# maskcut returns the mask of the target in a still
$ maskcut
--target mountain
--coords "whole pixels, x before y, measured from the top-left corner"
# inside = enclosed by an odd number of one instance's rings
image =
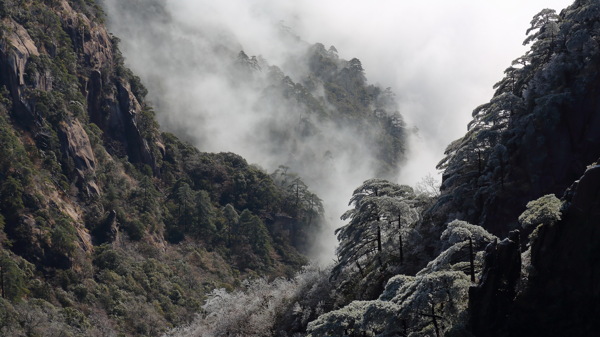
[[[438,167],[444,172],[440,192],[390,182],[405,159],[406,129],[392,92],[368,83],[360,60],[340,58],[335,47],[306,43],[282,24],[277,30],[287,52],[277,61],[253,55],[224,27],[178,25],[164,1],[103,2],[109,16],[93,1],[25,1],[0,1],[0,331],[1,335],[170,336],[298,336],[595,336],[599,300],[598,281],[600,237],[596,229],[600,200],[598,74],[600,5],[594,0],[578,0],[559,14],[546,8],[534,16],[524,42],[531,50],[511,63],[491,100],[475,109],[466,135],[451,143]],[[341,199],[338,186],[347,187],[361,177],[341,218],[346,222],[335,231],[339,244],[332,267],[306,266],[312,243],[325,226],[324,207],[330,205],[311,190],[330,191],[331,202]],[[131,52],[133,46],[129,36],[139,34],[139,44],[164,41],[164,47],[130,61],[141,77],[126,67],[119,45]],[[269,172],[236,154],[200,152],[228,139],[254,159],[263,160]],[[214,120],[223,117],[230,123],[213,133]],[[105,21],[125,39],[121,41],[106,30]],[[348,176],[343,166],[360,171],[360,175]],[[158,120],[174,133],[162,132]]]
[[[333,46],[306,42],[283,22],[264,23],[261,29],[249,26],[237,31],[228,24],[235,13],[208,14],[200,21],[191,12],[214,13],[211,3],[185,2],[171,2],[162,0],[124,1],[104,0],[109,28],[122,39],[120,46],[127,57],[127,62],[148,88],[148,97],[157,111],[156,117],[164,128],[182,137],[204,151],[233,151],[271,171],[278,170],[281,165],[298,174],[323,201],[326,223],[318,237],[321,261],[331,261],[335,244],[333,230],[341,225],[339,218],[348,204],[339,196],[351,195],[353,187],[372,177],[395,179],[406,159],[407,139],[411,132],[405,124],[392,90],[369,82],[360,60],[346,57]],[[255,31],[253,39],[242,39]]]
[[[175,5],[163,0],[121,2],[106,0],[105,5],[109,14],[108,27],[123,39],[122,46],[128,55],[134,56],[128,61],[149,89],[149,97],[162,112],[156,116],[165,127],[183,135],[200,148],[235,147],[245,156],[273,170],[282,164],[299,173],[312,186],[332,180],[327,172],[342,168],[357,151],[366,158],[362,161],[354,161],[354,168],[382,178],[395,178],[405,157],[407,131],[391,88],[383,89],[368,82],[359,59],[342,59],[335,47],[305,42],[283,23],[273,25],[265,38],[272,38],[271,48],[283,55],[272,60],[262,54],[254,55],[254,45],[243,45],[229,26],[213,20],[186,20]],[[209,7],[198,9],[210,11]]]
[[[191,125],[192,116],[179,113],[190,108],[168,101],[155,77],[140,79],[127,66],[118,45],[127,44],[109,32],[104,23],[113,21],[95,1],[29,0],[20,2],[0,1],[0,333],[4,336],[40,335],[103,336],[155,336],[192,321],[214,289],[242,289],[250,282],[293,276],[303,267],[325,222],[323,202],[311,189],[326,189],[325,178],[340,174],[330,162],[353,159],[351,154],[369,150],[366,163],[371,171],[386,178],[395,175],[404,155],[407,131],[391,92],[368,83],[359,59],[342,60],[333,48],[307,44],[282,27],[282,34],[299,46],[288,61],[305,65],[305,72],[295,74],[296,80],[261,57],[250,56],[227,39],[211,40],[221,59],[216,75],[227,83],[228,97],[252,95],[249,113],[259,115],[246,140],[259,139],[250,145],[270,155],[266,170],[236,154],[202,152],[178,136],[201,145]],[[123,8],[144,9],[135,13],[148,22],[172,24],[162,1],[122,2]],[[190,74],[197,66],[211,68],[212,59],[208,57],[184,65]],[[164,93],[186,95],[194,86],[164,89]],[[160,118],[174,133],[163,132],[156,119]],[[151,56],[162,62],[164,54],[157,52]],[[200,139],[210,139],[210,134],[202,134]],[[201,103],[210,107],[211,98]],[[166,44],[179,41],[166,38]]]
[[[233,153],[204,153],[171,134],[161,132],[152,108],[145,100],[147,91],[137,76],[124,66],[124,59],[117,46],[119,40],[106,30],[103,10],[93,1],[31,1],[0,2],[0,88],[0,237],[1,335],[6,336],[35,335],[79,335],[94,336],[127,335],[158,335],[170,327],[190,321],[199,309],[206,293],[217,287],[235,288],[247,277],[291,276],[305,263],[313,233],[318,232],[323,212],[320,200],[292,170],[269,173]]]
[[[407,188],[383,181],[369,180],[354,191],[348,223],[339,230],[338,262],[332,271],[341,270],[341,282],[333,286],[333,293],[350,294],[353,298],[307,324],[307,336],[347,335],[352,336],[595,336],[599,299],[597,290],[599,237],[597,232],[600,182],[598,178],[600,115],[597,102],[598,62],[600,56],[598,28],[600,8],[596,1],[578,0],[559,14],[546,8],[534,16],[524,44],[532,46],[526,54],[516,59],[505,72],[506,76],[494,86],[496,92],[490,101],[476,108],[465,136],[451,143],[438,167],[444,170],[440,194],[418,212],[419,216],[407,221],[401,217],[414,214],[415,198],[406,193]],[[377,290],[378,282],[383,288],[372,295],[361,291],[365,287]],[[386,248],[384,238],[399,236]],[[367,277],[364,265],[372,266]],[[348,292],[343,289],[348,284],[353,285]],[[358,254],[366,247],[366,254]]]

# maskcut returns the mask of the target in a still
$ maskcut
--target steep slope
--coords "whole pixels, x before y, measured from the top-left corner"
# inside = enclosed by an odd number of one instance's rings
[[[600,189],[597,166],[599,125],[598,86],[599,35],[597,30],[600,8],[595,1],[576,1],[556,18],[556,52],[546,58],[542,68],[533,78],[538,87],[557,94],[549,97],[552,105],[547,106],[548,99],[537,101],[536,112],[547,119],[538,132],[525,135],[524,144],[519,150],[523,172],[537,167],[541,172],[537,177],[548,184],[534,192],[542,193],[553,192],[561,198],[558,209],[543,197],[527,205],[527,215],[519,218],[524,224],[521,248],[513,246],[511,255],[523,250],[522,259],[495,258],[487,262],[487,270],[470,300],[473,311],[470,324],[476,336],[529,336],[533,335],[562,336],[569,335],[592,336],[596,334],[595,320],[598,315],[598,304],[600,300],[597,289],[599,240],[597,215]],[[502,270],[521,270],[512,281],[501,285],[487,280],[503,280]],[[524,159],[532,143],[537,137],[537,147],[530,148],[541,150],[543,145],[544,154]],[[508,293],[513,294],[498,302],[499,295]],[[532,200],[540,194],[532,194]],[[572,185],[565,190],[566,183]]]
[[[191,320],[207,292],[217,287],[232,288],[248,276],[290,276],[307,262],[300,252],[306,252],[311,235],[318,230],[322,213],[321,203],[297,175],[287,171],[270,174],[232,153],[204,154],[171,134],[160,132],[152,109],[145,101],[146,90],[137,77],[124,66],[117,39],[106,31],[103,12],[94,1],[0,1],[0,286],[0,333],[4,336],[37,335],[157,335],[168,328]]]
[[[508,244],[491,250],[480,283],[471,293],[471,329],[476,336],[522,336],[537,335],[560,336],[568,335],[589,336],[595,335],[594,317],[598,315],[598,292],[595,285],[598,267],[597,250],[600,244],[597,233],[598,183],[596,165],[600,150],[600,108],[598,101],[600,38],[598,27],[600,8],[596,1],[577,1],[558,15],[545,9],[532,20],[532,34],[525,42],[534,42],[531,51],[517,60],[507,71],[507,77],[497,84],[497,94],[491,102],[475,110],[472,128],[465,138],[450,146],[443,195],[435,212],[452,211],[452,215],[469,219],[502,235],[515,228],[521,229],[521,237],[513,235]],[[540,197],[548,192],[562,198],[559,209],[551,205],[550,198]],[[468,177],[474,181],[478,183],[464,181]],[[522,251],[522,257],[514,259]]]
[[[299,174],[323,200],[328,225],[320,236],[322,259],[328,262],[333,256],[334,245],[333,230],[340,225],[339,217],[348,205],[339,195],[350,195],[354,186],[371,177],[395,179],[404,160],[408,132],[391,89],[384,89],[368,81],[359,59],[346,59],[332,47],[305,42],[284,24],[266,23],[254,40],[240,42],[254,29],[235,31],[221,15],[230,18],[227,12],[207,16],[202,20],[191,14],[198,10],[209,14],[213,6],[206,2],[172,2],[163,0],[125,1],[104,0],[110,29],[123,39],[121,45],[130,65],[148,87],[148,97],[160,112],[157,117],[163,127],[183,137],[201,149],[209,151],[233,151],[271,171],[276,170],[282,165]]]
[[[598,38],[595,26],[597,19],[595,2],[578,1],[559,15],[550,10],[543,10],[533,20],[526,43],[531,45],[531,50],[516,60],[506,71],[506,77],[495,85],[497,91],[491,101],[475,109],[469,131],[464,137],[452,143],[446,150],[447,156],[438,167],[445,169],[441,198],[434,213],[449,215],[439,220],[445,221],[460,218],[480,225],[499,235],[506,235],[510,230],[518,227],[517,216],[524,211],[527,202],[550,192],[560,196],[600,154],[600,118],[598,100]]]
[[[596,319],[599,313],[600,297],[597,284],[600,265],[598,250],[600,246],[600,237],[598,233],[598,212],[600,204],[600,184],[598,166],[594,165],[589,168],[581,178],[570,187],[564,197],[560,211],[562,219],[540,223],[530,238],[532,243],[529,248],[523,255],[523,259],[519,258],[519,240],[513,239],[513,245],[504,247],[504,252],[496,255],[488,261],[480,283],[470,294],[471,319],[472,332],[477,336],[530,336],[534,335],[555,336],[596,336]],[[508,283],[503,273],[508,270],[514,271]]]
[[[469,131],[466,136],[450,145],[441,166],[445,168],[442,195],[431,213],[440,221],[457,217],[472,221],[497,234],[504,236],[511,231],[507,239],[486,249],[485,263],[479,283],[470,290],[470,330],[477,336],[529,336],[534,335],[563,336],[567,335],[590,336],[595,335],[594,319],[598,314],[597,304],[600,300],[595,284],[599,265],[597,257],[598,242],[596,212],[598,203],[597,160],[600,155],[600,108],[598,101],[600,38],[598,31],[600,7],[596,1],[577,1],[558,15],[546,8],[534,17],[525,43],[532,43],[531,50],[513,62],[504,79],[496,84],[497,91],[492,101],[475,109]]]
[[[445,169],[441,195],[416,225],[422,256],[433,256],[426,265],[417,260],[411,262],[423,268],[415,275],[398,275],[390,279],[378,299],[352,302],[348,305],[320,316],[308,325],[309,336],[350,335],[403,336],[595,336],[600,299],[597,284],[600,262],[598,258],[598,216],[600,189],[598,164],[600,133],[598,97],[598,76],[600,7],[596,1],[578,0],[559,15],[546,8],[533,18],[525,44],[532,44],[530,51],[516,60],[506,71],[506,77],[496,85],[496,93],[490,102],[475,109],[466,135],[448,146],[447,152],[439,167]],[[377,221],[385,214],[376,208]],[[350,243],[357,245],[366,238],[359,238]],[[363,216],[369,216],[372,207],[363,211]]]
[[[345,60],[339,56],[335,47],[326,48],[321,44],[312,45],[302,40],[292,30],[281,23],[271,28],[273,35],[272,48],[280,50],[283,56],[276,60],[270,60],[260,55],[253,55],[253,45],[242,45],[234,32],[225,24],[208,18],[204,21],[183,16],[178,5],[161,0],[123,2],[107,0],[103,2],[110,15],[108,24],[117,35],[128,38],[123,43],[124,51],[136,56],[129,61],[147,84],[151,99],[166,113],[158,116],[165,126],[186,134],[193,143],[203,148],[235,146],[246,156],[273,170],[282,163],[305,177],[310,184],[323,183],[323,166],[343,170],[338,164],[357,151],[367,158],[354,166],[365,166],[377,176],[389,178],[394,177],[404,157],[406,130],[392,92],[368,83],[359,59]],[[204,107],[196,105],[200,99],[211,99],[211,104]],[[199,6],[198,10],[212,11],[210,6]],[[218,128],[219,132],[213,132],[210,128]]]

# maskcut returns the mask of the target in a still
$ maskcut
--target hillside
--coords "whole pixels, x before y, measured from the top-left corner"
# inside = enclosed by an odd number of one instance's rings
[[[104,336],[117,335],[157,335],[169,328],[189,321],[200,308],[207,292],[218,287],[235,288],[247,277],[292,276],[305,262],[312,235],[318,231],[323,213],[320,200],[296,174],[287,170],[271,174],[232,153],[203,153],[171,134],[160,131],[151,106],[145,100],[147,91],[139,79],[126,66],[117,45],[119,40],[105,29],[103,12],[94,1],[32,1],[0,2],[0,140],[0,282],[1,286],[0,333],[4,336],[39,335],[49,336],[68,335]]]
[[[199,19],[191,13],[210,13],[216,4],[193,2],[172,2],[161,0],[142,0],[124,1],[104,0],[104,5],[108,14],[107,25],[121,40],[120,46],[127,57],[127,62],[148,88],[148,98],[156,108],[161,126],[182,137],[203,151],[233,151],[273,172],[281,165],[298,174],[323,201],[327,223],[319,237],[323,260],[329,262],[333,256],[335,241],[332,231],[341,225],[339,217],[347,205],[344,195],[349,197],[354,186],[371,177],[395,179],[407,158],[408,136],[412,131],[405,124],[393,91],[368,80],[368,71],[357,58],[345,57],[344,50],[306,41],[283,22],[269,20],[252,41],[240,39],[256,30],[249,26],[236,32],[226,19],[238,13],[224,13]],[[252,3],[258,12],[269,11],[268,7]],[[220,3],[225,9],[231,5]]]

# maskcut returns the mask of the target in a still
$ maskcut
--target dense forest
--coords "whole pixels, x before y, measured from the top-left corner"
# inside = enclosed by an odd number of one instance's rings
[[[180,74],[181,82],[163,84],[152,66],[139,77],[128,67],[118,45],[127,43],[109,32],[106,24],[124,37],[144,30],[175,48],[180,41],[160,28],[174,26],[163,1],[0,0],[0,335],[9,336],[594,336],[600,311],[599,273],[600,147],[600,3],[593,0],[578,0],[560,13],[545,8],[533,17],[524,42],[530,49],[507,68],[490,101],[475,108],[466,134],[449,145],[437,168],[443,172],[441,187],[431,177],[414,187],[393,181],[405,160],[408,132],[392,91],[369,83],[359,59],[345,60],[334,47],[304,42],[283,24],[278,29],[294,51],[285,59],[296,66],[275,65],[260,56],[251,56],[227,36],[208,36],[200,47],[218,51],[219,58],[202,62],[202,52],[181,60],[195,59],[201,75],[218,78],[237,96],[245,97],[245,112],[261,123],[245,123],[255,136],[241,139],[259,152],[270,153],[264,169],[231,152],[201,152],[207,134],[195,132],[188,121],[175,118],[195,109],[184,97],[194,93],[180,88],[198,75]],[[308,263],[314,244],[327,226],[325,203],[316,192],[332,187],[325,181],[344,174],[331,168],[356,155],[369,164],[369,173],[354,189],[336,232],[336,260],[327,267]],[[147,64],[162,64],[166,54],[156,51]],[[183,98],[172,102],[170,85],[178,87]],[[180,73],[171,63],[165,63],[166,72]],[[139,24],[121,27],[123,18]]]

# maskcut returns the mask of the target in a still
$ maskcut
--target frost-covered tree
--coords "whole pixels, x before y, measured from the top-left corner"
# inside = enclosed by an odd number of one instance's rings
[[[499,185],[502,189],[509,159],[504,146],[500,144],[503,140],[503,134],[508,127],[513,116],[522,114],[524,110],[523,99],[510,92],[504,92],[498,94],[487,103],[479,106],[473,112],[473,119],[469,124],[469,130],[464,137],[450,144],[445,151],[446,157],[437,165],[438,169],[445,169],[442,190],[458,190],[462,188],[474,191],[473,187],[488,187],[492,185]],[[471,195],[462,192],[454,196],[456,204],[464,203]],[[493,165],[495,172],[491,175],[487,175],[488,165]]]
[[[558,23],[560,19],[555,10],[546,8],[541,11],[534,16],[531,22],[531,26],[527,29],[526,33],[528,36],[523,43],[523,46],[537,41],[544,40],[549,40],[548,42],[552,43],[558,32],[559,28]]]
[[[530,229],[540,224],[549,224],[554,222],[560,220],[562,215],[561,211],[562,203],[554,194],[548,194],[527,203],[527,208],[519,217],[519,221],[525,229]]]
[[[461,331],[467,304],[467,292],[470,284],[466,275],[462,272],[450,271],[440,271],[420,275],[413,277],[402,275],[395,276],[389,280],[383,293],[379,299],[371,301],[355,301],[342,308],[323,315],[309,324],[307,331],[309,336],[313,337],[322,336],[376,336],[440,336],[451,330]]]
[[[567,155],[559,155],[551,160],[553,152],[567,151],[566,149],[550,150],[557,147],[555,133],[564,128],[565,112],[575,101],[574,94],[580,88],[580,84],[566,85],[570,81],[581,83],[577,78],[586,78],[593,66],[584,71],[583,66],[593,60],[586,51],[597,50],[598,43],[589,38],[591,34],[586,19],[580,19],[597,12],[593,9],[579,14],[569,7],[559,15],[552,9],[544,9],[533,18],[524,44],[531,46],[526,54],[516,59],[505,72],[505,77],[493,87],[497,90],[491,100],[473,110],[473,119],[465,136],[449,145],[437,168],[444,170],[440,197],[432,211],[444,222],[457,218],[485,226],[489,230],[497,234],[505,234],[516,225],[515,202],[524,206],[527,201],[551,190],[552,182],[546,182],[539,172],[547,170],[544,174],[554,175],[549,168],[555,166],[554,162],[560,161]],[[567,127],[571,143],[580,143],[580,138]],[[576,70],[581,68],[581,75],[568,75]],[[599,8],[592,1],[588,7]],[[558,180],[564,177],[549,177]],[[523,191],[523,186],[528,186],[527,191]],[[581,4],[573,8],[581,9]],[[531,166],[520,164],[528,162]]]
[[[341,218],[349,222],[335,231],[340,243],[337,250],[338,262],[334,268],[333,273],[336,277],[346,269],[355,266],[363,278],[369,270],[373,268],[375,263],[380,269],[386,269],[386,256],[392,254],[388,247],[384,247],[386,242],[390,246],[397,245],[399,259],[403,261],[403,236],[408,226],[418,219],[418,213],[415,209],[416,197],[412,188],[408,186],[395,184],[383,179],[371,179],[366,181],[354,191],[349,203],[353,208],[344,213]]]
[[[404,253],[405,237],[411,229],[410,226],[420,217],[416,207],[415,194],[407,190],[406,195],[393,197],[385,196],[378,198],[379,209],[382,220],[387,221],[388,225],[383,232],[384,240],[387,236],[388,246],[393,246],[397,245],[398,255],[400,263],[404,263]],[[408,188],[408,185],[402,188]]]
[[[488,244],[498,239],[480,226],[470,224],[464,221],[456,220],[448,224],[440,238],[441,247],[443,251],[434,259],[428,263],[426,267],[418,273],[421,274],[443,270],[452,270],[461,271],[470,276],[472,282],[475,282],[476,270],[480,270],[483,260],[483,251]]]
[[[307,266],[292,279],[288,280],[279,278],[269,282],[264,279],[247,280],[243,283],[241,288],[230,293],[224,289],[216,289],[209,294],[202,308],[201,314],[190,324],[167,333],[166,336],[175,337],[193,336],[206,337],[220,336],[257,337],[278,335],[285,336],[295,331],[303,332],[308,319],[313,319],[323,312],[323,302],[329,290],[328,281],[329,269],[321,269],[315,266]],[[290,331],[281,331],[281,325],[287,326]],[[294,322],[285,322],[289,320]]]
[[[439,191],[440,187],[440,181],[430,174],[427,174],[417,183],[415,189],[415,193],[424,195],[430,197],[438,197],[440,193]]]
[[[361,336],[367,333],[371,335],[385,331],[395,331],[397,323],[396,318],[396,313],[400,311],[401,307],[392,302],[384,301],[355,301],[342,308],[320,316],[317,320],[310,323],[308,328],[309,336]]]
[[[390,278],[378,299],[369,301],[354,301],[339,309],[323,315],[309,324],[307,331],[309,336],[315,337],[320,336],[425,336],[466,335],[466,329],[468,298],[468,290],[473,281],[475,267],[479,270],[483,260],[482,252],[489,243],[498,239],[479,226],[457,220],[449,223],[440,238],[442,253],[414,276],[400,274]]]

